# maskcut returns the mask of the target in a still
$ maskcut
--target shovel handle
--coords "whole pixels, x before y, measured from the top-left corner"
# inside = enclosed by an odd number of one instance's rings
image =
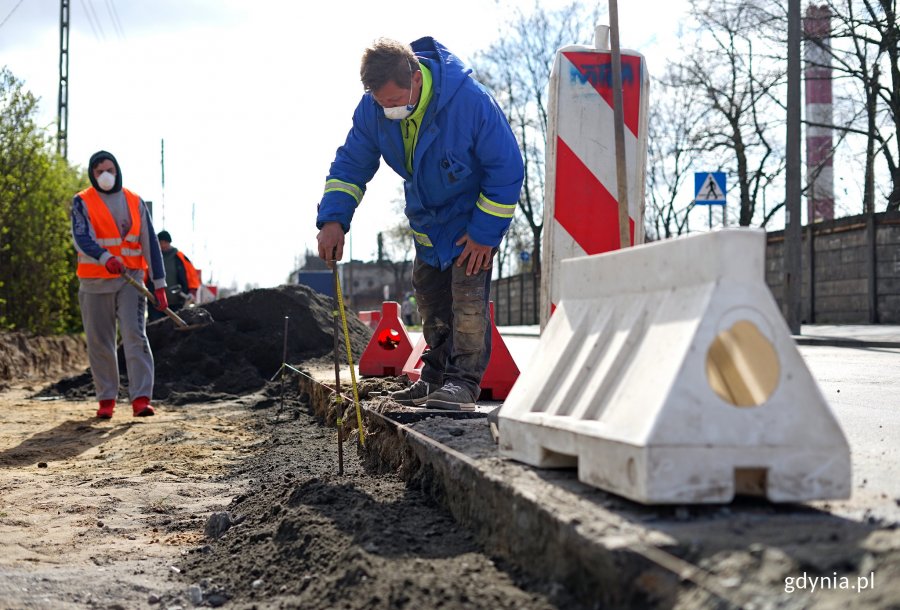
[[[137,289],[152,303],[156,304],[156,298],[146,287],[129,276],[126,271],[126,273],[121,274],[125,281]],[[187,326],[186,322],[174,312],[170,308],[166,307],[163,311],[178,327],[183,328]]]

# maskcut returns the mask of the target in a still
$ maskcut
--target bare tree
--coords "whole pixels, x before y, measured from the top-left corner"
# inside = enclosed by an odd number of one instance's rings
[[[829,59],[828,67],[834,72],[834,117],[831,124],[823,124],[808,116],[802,123],[808,128],[826,128],[834,130],[837,138],[832,147],[832,156],[836,156],[839,147],[864,142],[862,193],[864,211],[874,211],[876,190],[880,190],[887,200],[887,209],[897,209],[900,204],[900,174],[897,169],[900,158],[900,70],[898,66],[898,43],[900,39],[900,27],[897,23],[897,0],[822,0],[821,7],[829,10],[832,27],[826,42],[816,37],[806,38],[805,45],[814,45],[825,52]],[[763,2],[771,26],[760,32],[777,46],[783,46],[786,17],[783,6],[777,2]],[[885,164],[892,186],[879,185],[876,169],[880,159]],[[777,94],[772,96],[772,101],[784,109],[783,99]],[[818,168],[811,168],[814,177]]]
[[[543,226],[543,210],[545,187],[545,151],[548,128],[548,85],[556,51],[563,46],[592,40],[594,27],[599,16],[598,8],[588,10],[578,0],[558,10],[545,10],[536,0],[533,10],[527,14],[519,8],[513,9],[511,20],[501,27],[495,42],[477,55],[473,63],[478,79],[492,91],[506,114],[516,135],[525,164],[525,177],[518,209],[531,231],[531,251],[535,270],[540,270],[541,237]]]
[[[707,153],[710,159],[726,159],[722,166],[735,176],[739,195],[738,223],[742,226],[750,226],[754,221],[757,201],[765,187],[772,183],[784,170],[784,156],[781,151],[784,115],[773,101],[775,91],[784,85],[784,61],[774,61],[771,50],[760,36],[760,31],[771,26],[771,14],[764,9],[767,0],[691,0],[691,14],[699,25],[691,49],[685,49],[684,59],[676,62],[669,85],[681,89],[689,96],[691,91],[701,91],[703,108],[699,120],[702,125],[696,136],[696,148]],[[780,205],[774,207],[762,221],[763,226]]]
[[[532,236],[530,228],[521,215],[515,215],[505,238],[501,243],[497,253],[497,277],[501,278],[512,274],[521,269],[520,258],[522,252],[531,253]]]
[[[699,137],[697,133],[703,111],[699,89],[674,88],[667,82],[678,82],[677,67],[670,65],[668,77],[655,80],[651,88],[654,93],[654,102],[651,106],[648,124],[647,209],[645,221],[648,240],[669,238],[687,231],[689,214],[694,205],[692,201],[679,201],[679,196],[697,165],[700,153],[697,147]]]
[[[875,211],[876,166],[879,157],[885,163],[891,184],[883,188],[887,210],[900,210],[900,63],[900,26],[897,22],[897,0],[830,0],[827,5],[833,17],[832,45],[826,48],[832,58],[837,82],[842,84],[841,100],[849,109],[844,120],[832,127],[847,136],[862,136],[865,140],[865,162],[863,192],[863,206],[865,211]]]

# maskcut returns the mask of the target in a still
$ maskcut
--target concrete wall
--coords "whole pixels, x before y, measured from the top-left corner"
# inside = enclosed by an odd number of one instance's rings
[[[863,215],[816,223],[813,227],[813,247],[811,252],[809,226],[803,227],[802,262],[802,322],[824,324],[860,324],[873,323],[900,324],[900,213],[881,213],[874,215],[871,225]],[[783,304],[784,256],[784,231],[769,232],[766,259],[766,281],[780,306]],[[813,262],[813,290],[810,294],[810,258]]]

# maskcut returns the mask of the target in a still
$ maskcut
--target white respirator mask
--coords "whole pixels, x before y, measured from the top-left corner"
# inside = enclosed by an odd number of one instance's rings
[[[99,175],[96,180],[98,185],[102,190],[107,191],[111,190],[115,185],[116,181],[116,177],[111,173],[106,170]]]
[[[407,105],[405,106],[401,106],[386,108],[382,109],[384,110],[385,117],[391,120],[402,120],[408,118],[412,113],[415,107],[411,105]]]

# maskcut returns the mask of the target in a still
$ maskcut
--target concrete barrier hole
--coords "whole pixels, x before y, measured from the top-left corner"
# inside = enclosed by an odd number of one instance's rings
[[[776,389],[780,374],[780,363],[776,352],[772,344],[753,322],[742,320],[717,335],[707,351],[706,366],[707,380],[714,392],[725,402],[738,407],[754,407],[765,403]]]
[[[547,468],[577,468],[578,464],[578,456],[569,454],[561,453],[542,447],[541,450],[541,464]]]
[[[735,495],[754,496],[766,496],[767,488],[767,468],[735,468],[734,473]]]

